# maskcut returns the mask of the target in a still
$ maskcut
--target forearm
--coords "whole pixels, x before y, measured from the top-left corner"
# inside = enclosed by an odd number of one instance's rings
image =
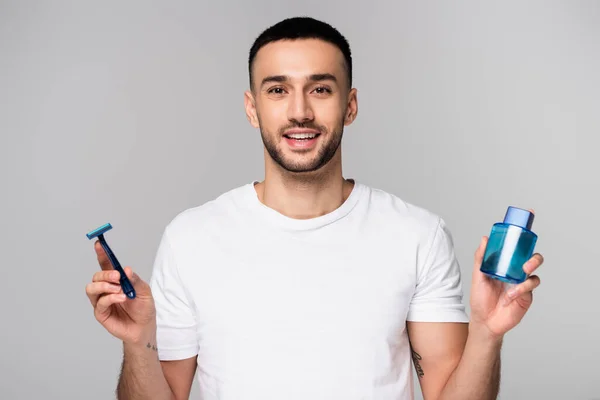
[[[174,396],[163,373],[157,353],[156,340],[156,334],[154,332],[145,339],[135,344],[124,343],[124,354],[121,373],[119,380],[117,390],[117,396],[118,400],[144,400],[148,399],[157,400],[172,400]]]
[[[485,328],[469,325],[469,334],[462,357],[457,367],[451,375],[440,396],[439,400],[459,399],[464,400],[492,400],[497,398],[499,390],[500,376],[502,338],[493,337]]]

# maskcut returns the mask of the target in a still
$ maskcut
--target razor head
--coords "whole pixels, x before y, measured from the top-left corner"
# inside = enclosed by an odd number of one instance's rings
[[[87,238],[91,240],[99,236],[112,229],[112,225],[109,223],[106,224],[86,234]]]

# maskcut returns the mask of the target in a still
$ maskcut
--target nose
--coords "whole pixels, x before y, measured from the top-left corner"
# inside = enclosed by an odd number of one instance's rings
[[[290,100],[288,108],[288,119],[291,121],[295,121],[301,123],[314,120],[314,116],[310,102],[306,99],[305,95],[302,91],[298,91],[292,96],[290,96]]]

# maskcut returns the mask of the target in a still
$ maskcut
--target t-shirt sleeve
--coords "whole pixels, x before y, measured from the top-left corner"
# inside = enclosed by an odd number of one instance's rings
[[[439,218],[437,225],[431,238],[423,249],[424,258],[420,257],[423,261],[417,268],[417,282],[414,294],[409,309],[407,320],[417,322],[469,322],[463,302],[463,297],[460,266],[456,257],[452,237],[443,219]]]
[[[188,295],[181,279],[176,261],[167,231],[165,230],[157,251],[150,283],[156,309],[157,337],[158,356],[160,360],[178,360],[192,357],[198,355],[199,347],[197,338],[196,319],[193,303]]]

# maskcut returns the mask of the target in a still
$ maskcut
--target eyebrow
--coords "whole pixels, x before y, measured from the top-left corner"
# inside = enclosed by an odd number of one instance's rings
[[[320,73],[318,74],[313,74],[308,77],[307,80],[313,82],[325,81],[329,80],[337,83],[337,78],[333,75],[329,73]],[[262,80],[261,87],[268,83],[282,83],[288,81],[290,77],[283,75],[274,75],[272,76],[267,76]]]

